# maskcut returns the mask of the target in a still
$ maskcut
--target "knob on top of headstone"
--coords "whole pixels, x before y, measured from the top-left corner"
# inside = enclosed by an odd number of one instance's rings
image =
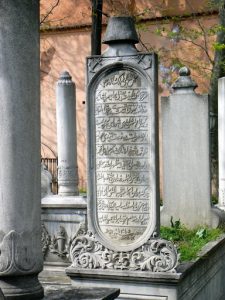
[[[71,84],[72,82],[72,78],[68,71],[64,71],[60,74],[58,82],[60,84]]]
[[[193,90],[198,86],[194,80],[192,79],[190,75],[191,75],[190,69],[188,67],[184,66],[185,67],[180,68],[179,72],[179,76],[177,80],[172,84],[172,87],[175,92],[177,92],[177,90]]]
[[[139,41],[137,33],[135,27],[134,20],[132,17],[124,16],[119,16],[115,17],[110,17],[108,23],[105,35],[103,41],[104,44],[109,44],[116,41],[123,41],[130,42],[134,44],[138,43]]]
[[[181,76],[190,76],[191,73],[189,68],[185,66],[181,68],[180,67],[179,74]]]

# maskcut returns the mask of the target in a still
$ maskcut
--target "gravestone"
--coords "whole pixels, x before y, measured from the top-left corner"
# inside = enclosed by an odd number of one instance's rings
[[[158,143],[156,129],[156,120],[157,116],[156,105],[156,80],[155,76],[156,64],[156,56],[149,54],[142,54],[125,57],[123,55],[109,58],[107,52],[100,60],[93,57],[87,58],[88,72],[87,80],[88,86],[88,148],[89,164],[88,168],[89,180],[89,203],[89,228],[102,244],[116,251],[127,251],[135,249],[145,243],[153,234],[158,232],[158,176],[158,163],[156,150]],[[137,37],[133,34],[129,39],[138,42]],[[111,43],[111,38],[106,36],[105,42]],[[129,54],[128,48],[125,54]]]
[[[113,271],[120,270],[124,271],[126,275],[136,279],[135,271],[166,272],[174,272],[177,261],[176,250],[171,243],[159,238],[159,197],[158,174],[158,144],[157,79],[157,58],[155,54],[137,52],[134,44],[138,42],[137,36],[132,18],[126,17],[114,17],[109,20],[104,42],[110,46],[102,56],[92,56],[87,58],[87,104],[88,140],[88,229],[82,226],[72,241],[70,252],[72,263],[71,267],[67,268],[67,274],[72,277],[78,272],[82,276],[97,276],[102,269],[101,276],[108,275],[113,277]],[[167,257],[162,253],[167,253]]]
[[[41,163],[41,196],[42,198],[47,195],[51,195],[52,193],[51,189],[52,179],[52,174],[48,171],[47,166],[43,163]]]
[[[42,199],[42,250],[44,257],[45,264],[52,266],[57,265],[62,267],[68,266],[71,262],[69,253],[71,242],[79,227],[80,223],[86,223],[87,209],[86,196],[79,196],[78,183],[77,151],[76,138],[76,108],[75,85],[69,73],[65,70],[60,76],[56,86],[56,100],[57,122],[58,171],[58,184],[59,188],[58,195],[45,195]]]
[[[139,66],[134,66],[135,59],[117,62],[111,61],[110,65],[103,67],[97,77],[93,78],[89,86],[88,96],[89,112],[88,116],[89,122],[89,174],[90,178],[89,193],[89,225],[101,243],[114,250],[132,250],[146,242],[153,233],[158,231],[157,222],[157,204],[158,198],[156,182],[156,163],[155,148],[156,142],[155,123],[154,82],[150,82],[149,76],[154,68],[155,58],[149,55],[145,59],[152,62],[152,67],[145,71]],[[89,72],[88,80],[92,79]],[[94,60],[90,58],[88,64]]]
[[[64,71],[61,75],[57,83],[56,92],[57,132],[58,165],[58,194],[62,196],[74,196],[79,194],[78,187],[78,177],[77,156],[76,133],[76,113],[75,115],[76,107],[75,84],[72,80],[72,78],[68,72]]]
[[[218,207],[221,209],[225,210],[225,154],[225,102],[225,77],[221,78],[219,78],[218,83],[218,154],[219,176],[219,196]]]
[[[190,70],[186,67],[182,67],[179,72],[179,76],[172,86],[174,92],[168,97],[162,97],[162,128],[163,136],[162,140],[163,152],[163,208],[161,212],[161,225],[166,226],[171,226],[171,217],[175,221],[180,220],[181,223],[190,228],[201,226],[217,227],[224,224],[224,213],[220,210],[212,206],[211,201],[210,162],[210,155],[209,151],[210,147],[209,128],[209,108],[208,95],[200,95],[194,92],[197,85],[190,75]]]

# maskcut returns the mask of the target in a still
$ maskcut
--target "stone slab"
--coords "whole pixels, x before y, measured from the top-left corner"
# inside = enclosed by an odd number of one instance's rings
[[[119,295],[120,291],[119,289],[107,288],[76,288],[69,286],[61,287],[63,286],[46,286],[45,289],[45,296],[42,300],[111,300],[116,299]]]
[[[193,91],[186,93],[175,93],[167,97],[162,97],[163,158],[163,208],[161,212],[160,221],[163,226],[170,226],[171,216],[174,220],[180,220],[182,224],[191,228],[199,225],[218,226],[219,220],[211,209],[210,161],[209,156],[209,129],[208,96],[195,94]]]
[[[44,208],[87,208],[87,200],[86,196],[67,196],[53,195],[49,195],[41,199],[41,207]]]
[[[42,221],[42,248],[44,255],[44,259],[45,263],[49,263],[53,265],[59,264],[68,266],[70,264],[69,253],[70,242],[80,227],[80,224],[86,223],[87,209],[86,197],[82,196],[66,196],[50,195],[42,198],[42,213],[41,217]]]
[[[129,300],[131,299],[140,300],[210,300],[225,299],[225,287],[223,283],[225,272],[225,259],[224,255],[225,247],[225,235],[222,235],[218,240],[208,243],[199,254],[199,257],[194,261],[180,264],[177,268],[177,273],[154,273],[141,271],[111,270],[79,270],[71,268],[66,269],[67,275],[71,277],[73,286],[92,287],[120,287],[121,293],[118,299],[123,300]]]
[[[88,131],[88,228],[95,236],[98,241],[106,247],[115,251],[129,251],[137,248],[146,242],[153,233],[158,231],[159,200],[158,185],[158,156],[157,151],[158,143],[157,120],[157,89],[156,80],[157,59],[156,55],[135,52],[137,54],[117,57],[87,57],[87,93],[88,105],[87,109]]]
[[[225,149],[225,77],[221,78],[219,78],[218,83],[218,153],[219,175],[219,200],[218,207],[221,209],[225,210],[225,155],[224,157]]]
[[[43,270],[40,274],[39,272],[39,279],[42,284],[46,286],[49,285],[61,285],[63,286],[72,284],[70,278],[66,275],[65,270],[65,266],[60,266],[52,265],[52,263],[49,264],[45,262]]]

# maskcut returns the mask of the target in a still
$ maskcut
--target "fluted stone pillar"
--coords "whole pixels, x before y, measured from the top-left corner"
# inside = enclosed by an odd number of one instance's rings
[[[39,0],[0,0],[0,65],[1,69],[0,82],[0,110],[1,114],[0,121],[0,237],[0,286],[6,299],[41,299],[43,295],[43,290],[37,278],[38,274],[42,269],[43,262],[41,250],[40,202],[41,196],[40,173],[40,140],[39,75]]]
[[[69,73],[65,71],[61,74],[59,79],[57,83],[57,91],[56,89],[57,99],[56,107],[57,113],[57,132],[58,154],[58,194],[62,196],[74,196],[79,194],[78,187],[77,155],[76,134],[76,118],[75,111],[76,107],[75,90],[75,84],[72,79]]]
[[[218,149],[219,171],[219,199],[218,204],[219,208],[225,210],[225,77],[218,79]]]

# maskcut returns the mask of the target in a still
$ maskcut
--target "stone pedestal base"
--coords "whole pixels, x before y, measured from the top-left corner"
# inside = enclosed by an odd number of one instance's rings
[[[224,255],[225,247],[225,235],[218,240],[207,244],[202,252],[200,253],[199,258],[194,261],[182,264],[177,267],[177,273],[166,273],[143,271],[114,270],[92,269],[78,269],[70,267],[66,269],[66,273],[72,280],[72,284],[76,287],[101,287],[120,288],[121,292],[118,300],[163,300],[201,300],[205,299],[210,300],[221,299],[225,299],[225,287],[224,283],[225,271],[225,259]]]
[[[207,222],[203,222],[203,224],[201,219],[199,219],[199,224],[195,223],[191,224],[192,223],[188,224],[188,228],[193,228],[202,224],[213,228],[224,227],[225,227],[225,207],[224,207],[217,205],[218,206],[214,206],[209,209],[208,214]],[[164,226],[171,226],[171,216],[173,216],[173,221],[178,220],[180,220],[182,225],[183,224],[187,225],[184,221],[184,220],[179,218],[179,215],[175,214],[174,213],[171,208],[162,206],[164,207],[161,208],[160,221],[161,225]]]
[[[51,300],[55,299],[60,300],[86,300],[84,299],[93,300],[110,300],[117,299],[120,293],[119,289],[105,288],[87,288],[83,289],[81,288],[67,287],[49,286],[45,288],[45,296],[43,300]]]
[[[225,206],[220,204],[216,204],[218,205],[215,205],[215,207],[222,211],[225,211]]]
[[[67,266],[71,264],[69,256],[69,251],[71,243],[80,226],[80,223],[86,223],[87,206],[86,201],[86,197],[82,196],[66,196],[50,195],[42,198],[42,213],[41,217],[42,221],[42,249],[44,256],[44,260],[45,264],[55,266]]]
[[[20,276],[0,277],[0,286],[4,295],[6,300],[30,300],[43,299],[44,295],[44,291],[40,283],[39,283],[37,275],[29,275],[31,276],[25,275],[27,276]],[[2,299],[1,294],[0,295],[0,299]]]

